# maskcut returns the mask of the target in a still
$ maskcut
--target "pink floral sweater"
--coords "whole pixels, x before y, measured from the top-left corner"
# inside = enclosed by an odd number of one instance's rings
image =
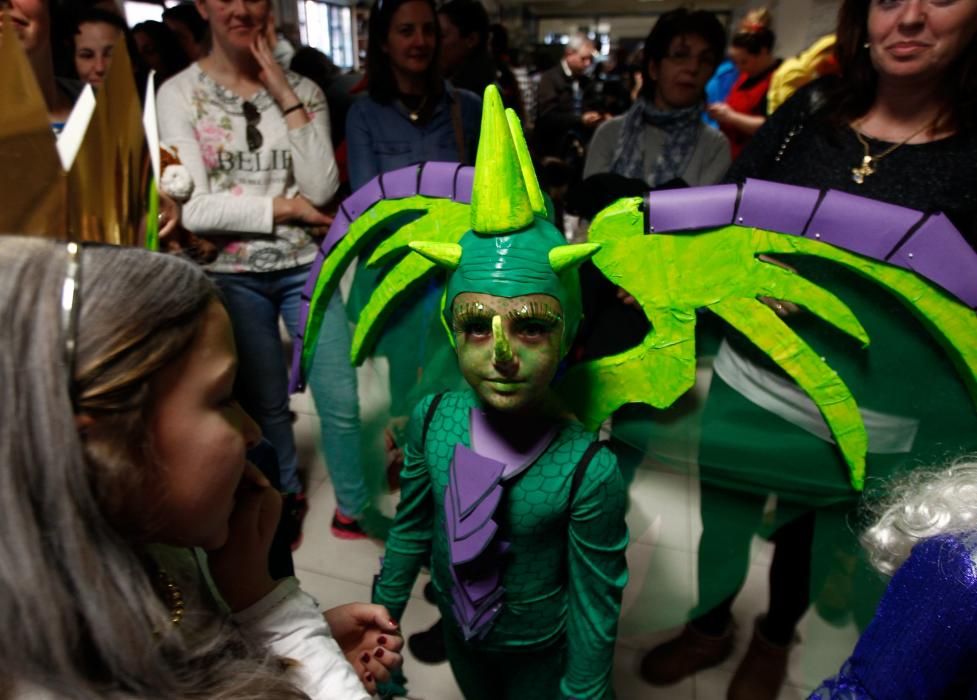
[[[340,180],[331,144],[327,105],[322,91],[311,81],[288,71],[288,79],[312,120],[301,128],[289,129],[278,105],[264,88],[247,100],[257,108],[259,118],[252,124],[260,134],[260,146],[249,148],[243,99],[219,85],[195,63],[163,84],[158,93],[158,114],[161,143],[175,149],[194,180],[194,193],[183,209],[183,225],[194,233],[215,236],[211,239],[221,247],[218,258],[206,268],[213,272],[259,272],[284,270],[312,263],[318,245],[302,226],[273,223],[273,197],[302,195],[319,207],[327,202],[336,191]]]

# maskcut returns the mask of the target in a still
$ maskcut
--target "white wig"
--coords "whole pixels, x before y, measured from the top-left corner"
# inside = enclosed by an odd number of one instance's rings
[[[967,532],[977,529],[977,455],[969,455],[944,468],[930,470],[924,469],[914,470],[894,481],[888,489],[888,496],[875,507],[877,521],[860,536],[873,565],[886,575],[892,575],[906,559],[915,544],[921,540],[942,534]]]

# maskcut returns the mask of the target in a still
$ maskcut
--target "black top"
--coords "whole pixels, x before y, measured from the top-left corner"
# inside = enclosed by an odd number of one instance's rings
[[[922,144],[900,146],[878,162],[875,174],[866,177],[860,186],[853,181],[851,169],[861,164],[864,150],[852,129],[832,126],[814,107],[830,79],[822,79],[802,88],[771,115],[727,173],[726,181],[739,182],[750,177],[803,186],[835,189],[923,211],[943,211],[973,247],[977,248],[977,134],[967,128],[948,138]],[[880,154],[894,144],[867,138],[872,156]]]
[[[558,63],[540,75],[537,94],[537,117],[535,127],[536,145],[540,155],[547,156],[564,157],[563,150],[570,134],[580,139],[585,143],[590,139],[593,129],[583,125],[580,114],[576,114],[574,102],[574,81],[581,92],[581,113],[600,108],[592,88],[591,80],[587,75],[567,76],[562,67],[562,63]]]

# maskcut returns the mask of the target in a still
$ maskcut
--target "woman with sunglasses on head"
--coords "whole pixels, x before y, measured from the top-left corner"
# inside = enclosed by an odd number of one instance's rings
[[[268,23],[273,21],[270,0],[198,0],[197,9],[209,24],[212,40],[210,53],[164,84],[158,98],[161,141],[175,149],[194,180],[193,194],[183,209],[183,225],[194,234],[205,235],[219,248],[216,260],[206,266],[223,292],[233,324],[241,363],[239,386],[241,400],[277,452],[282,490],[287,494],[283,518],[295,548],[305,510],[289,407],[285,361],[279,334],[279,317],[295,334],[301,292],[317,250],[318,238],[332,220],[320,210],[337,191],[339,178],[331,143],[326,101],[320,89],[310,81],[279,67],[266,38]],[[310,384],[321,419],[323,446],[341,507],[352,517],[360,515],[367,499],[359,466],[359,421],[355,372],[348,362],[350,339],[342,305],[338,300],[327,311]]]

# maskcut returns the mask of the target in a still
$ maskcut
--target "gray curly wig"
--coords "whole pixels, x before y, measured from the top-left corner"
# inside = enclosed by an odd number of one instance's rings
[[[860,539],[876,569],[891,576],[906,559],[917,542],[937,535],[969,532],[977,529],[977,455],[968,455],[943,468],[914,470],[894,481],[887,490],[888,495],[873,508],[876,518],[874,524],[863,533]]]

